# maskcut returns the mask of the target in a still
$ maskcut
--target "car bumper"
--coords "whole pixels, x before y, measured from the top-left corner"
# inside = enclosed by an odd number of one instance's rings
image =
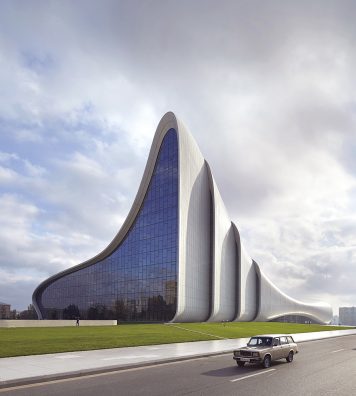
[[[258,357],[237,357],[233,356],[233,359],[237,362],[254,363],[260,363],[262,362],[262,358]]]

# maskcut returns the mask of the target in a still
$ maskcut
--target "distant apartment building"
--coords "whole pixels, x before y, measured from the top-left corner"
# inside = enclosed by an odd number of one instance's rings
[[[340,307],[339,310],[339,321],[340,325],[352,325],[350,326],[356,325],[356,307]]]
[[[338,315],[334,315],[330,323],[332,325],[339,325],[339,317]]]
[[[6,303],[0,302],[0,319],[10,319],[11,315],[11,305]]]

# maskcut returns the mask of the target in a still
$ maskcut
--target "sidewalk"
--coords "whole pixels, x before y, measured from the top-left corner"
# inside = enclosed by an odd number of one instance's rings
[[[246,345],[248,339],[224,339],[220,340],[145,346],[64,353],[5,358],[0,358],[0,388],[71,377],[143,366],[188,359],[231,352],[235,348]],[[328,331],[322,332],[293,334],[295,341],[300,342],[356,334],[356,329],[352,330]]]

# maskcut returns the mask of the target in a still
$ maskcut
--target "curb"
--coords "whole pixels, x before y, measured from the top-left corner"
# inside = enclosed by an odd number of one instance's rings
[[[10,389],[14,387],[49,382],[57,380],[64,380],[72,378],[78,378],[92,375],[117,372],[132,369],[136,369],[153,366],[157,366],[169,363],[191,360],[213,356],[217,356],[232,353],[233,349],[206,354],[199,354],[182,357],[169,358],[157,360],[153,360],[149,362],[135,363],[117,366],[108,366],[100,368],[88,369],[50,375],[38,376],[17,380],[0,381],[0,390],[9,388]]]

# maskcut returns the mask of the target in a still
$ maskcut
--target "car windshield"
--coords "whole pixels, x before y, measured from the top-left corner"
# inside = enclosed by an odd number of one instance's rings
[[[270,337],[252,337],[249,341],[247,345],[250,346],[271,346],[272,344],[272,338]]]

